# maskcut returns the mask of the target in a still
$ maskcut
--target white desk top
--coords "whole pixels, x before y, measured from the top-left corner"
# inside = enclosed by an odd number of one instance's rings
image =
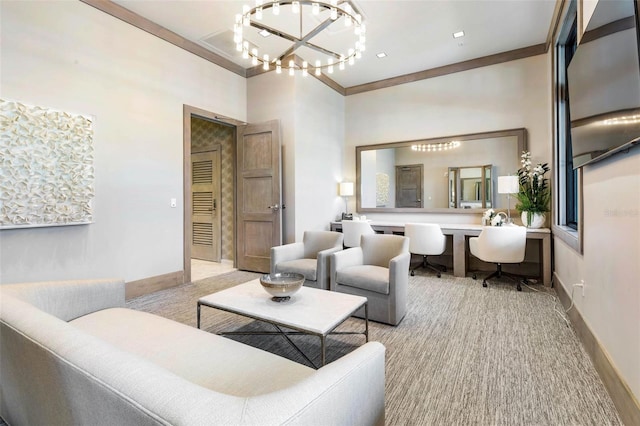
[[[481,231],[484,225],[478,224],[461,224],[445,223],[439,225],[442,229],[453,230],[463,230]],[[396,227],[404,227],[406,222],[381,221],[371,220],[367,220],[368,223],[373,226]],[[548,228],[527,228],[527,232],[547,233],[551,233],[551,230]],[[342,222],[332,222],[335,224],[339,224]],[[410,222],[413,223],[420,223],[418,222]]]

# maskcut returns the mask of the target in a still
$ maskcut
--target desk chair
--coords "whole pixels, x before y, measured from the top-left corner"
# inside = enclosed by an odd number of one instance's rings
[[[528,284],[526,278],[513,274],[502,271],[502,264],[507,263],[520,263],[524,260],[526,241],[526,228],[522,226],[511,226],[507,225],[498,227],[492,226],[485,226],[478,237],[471,237],[469,240],[469,246],[471,254],[483,261],[497,264],[497,270],[483,279],[482,287],[487,287],[487,282],[490,278],[505,276],[517,282],[517,290],[521,292],[521,280],[524,284]],[[472,279],[476,279],[475,272]]]
[[[361,235],[368,235],[375,234],[375,232],[369,223],[365,221],[351,221],[347,220],[342,222],[342,230],[344,237],[344,246],[348,248],[360,246]]]
[[[274,247],[271,248],[270,273],[298,273],[305,276],[305,286],[329,290],[330,256],[335,252],[343,249],[343,233],[328,231],[305,231],[303,235],[303,241]]]
[[[368,301],[368,316],[371,320],[393,325],[398,325],[405,315],[407,310],[408,272],[410,258],[408,238],[397,235],[373,235],[362,235],[360,246],[336,252],[332,256],[330,282],[331,291],[339,292],[367,297]],[[363,308],[354,315],[363,318]]]
[[[422,255],[422,262],[415,267],[411,269],[410,274],[414,277],[414,271],[422,267],[430,269],[437,273],[437,277],[441,278],[441,272],[446,272],[446,266],[428,262],[427,257],[444,253],[446,245],[446,238],[439,225],[427,223],[406,223],[404,235],[410,239],[409,248],[410,253],[415,254]]]

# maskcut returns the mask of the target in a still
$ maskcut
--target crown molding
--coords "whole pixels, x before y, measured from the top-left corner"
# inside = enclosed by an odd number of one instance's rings
[[[353,95],[369,91],[382,89],[398,85],[410,83],[425,79],[437,77],[487,66],[543,54],[547,52],[546,43],[543,43],[527,47],[469,60],[413,73],[373,82],[355,86],[347,87],[346,92],[347,96]]]
[[[242,77],[246,77],[246,72],[244,68],[225,58],[210,51],[199,45],[156,23],[109,0],[79,0],[82,2],[142,30],[189,52],[224,68]]]

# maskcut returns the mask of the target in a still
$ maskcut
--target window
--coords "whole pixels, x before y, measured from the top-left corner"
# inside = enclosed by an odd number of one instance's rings
[[[574,230],[578,229],[579,208],[578,191],[578,170],[573,170],[570,127],[570,90],[567,79],[567,69],[577,47],[577,25],[575,1],[571,3],[556,45],[556,101],[557,105],[556,112],[557,133],[556,160],[555,168],[556,172],[556,180],[557,224]]]

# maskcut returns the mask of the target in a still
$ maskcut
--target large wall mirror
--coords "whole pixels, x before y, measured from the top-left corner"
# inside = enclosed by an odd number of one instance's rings
[[[465,135],[457,135],[430,139],[398,142],[356,147],[356,200],[358,212],[405,212],[472,213],[481,212],[487,208],[507,208],[507,200],[497,195],[497,176],[514,175],[520,167],[520,155],[527,149],[526,128]]]

